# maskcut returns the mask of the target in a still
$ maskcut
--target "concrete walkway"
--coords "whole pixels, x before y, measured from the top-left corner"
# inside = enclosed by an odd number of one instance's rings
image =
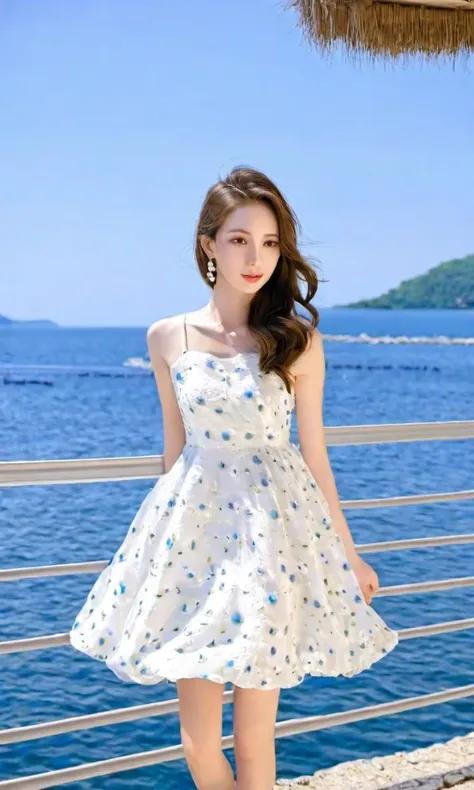
[[[304,776],[293,779],[278,779],[274,789],[284,787],[288,790],[300,790],[301,786],[314,790],[440,790],[453,787],[460,790],[474,790],[474,731],[466,735],[456,737],[444,743],[435,743],[428,747],[409,752],[398,752],[384,756],[379,756],[369,759],[360,759],[339,764],[331,768],[318,771],[313,776]]]

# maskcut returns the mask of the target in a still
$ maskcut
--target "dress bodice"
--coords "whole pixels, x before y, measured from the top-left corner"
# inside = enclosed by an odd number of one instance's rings
[[[231,357],[220,357],[204,351],[188,349],[182,352],[170,368],[178,403],[186,433],[186,443],[205,449],[219,448],[238,451],[256,447],[281,445],[289,441],[292,410],[295,404],[294,392],[288,393],[283,381],[276,372],[262,373],[259,368],[259,353],[254,351],[239,353]]]

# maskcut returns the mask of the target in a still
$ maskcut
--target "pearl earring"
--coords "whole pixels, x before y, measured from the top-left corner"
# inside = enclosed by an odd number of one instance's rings
[[[214,274],[216,270],[215,264],[211,258],[208,262],[207,267],[208,267],[207,276],[210,282],[214,282],[216,278]]]

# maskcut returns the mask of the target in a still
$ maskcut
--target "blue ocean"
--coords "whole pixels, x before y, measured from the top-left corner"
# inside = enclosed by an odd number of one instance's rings
[[[155,383],[150,371],[125,365],[126,360],[146,354],[146,328],[27,328],[0,329],[0,461],[158,455],[163,452],[162,417]],[[474,419],[474,311],[397,311],[322,309],[321,322],[327,362],[324,413],[326,426]],[[140,503],[156,480],[0,488],[1,568],[112,559]],[[0,728],[16,727],[175,698],[177,689],[170,683],[147,687],[122,683],[104,664],[66,647],[1,656]],[[358,708],[473,683],[474,633],[468,631],[402,641],[390,654],[356,677],[328,679],[306,678],[301,685],[281,692],[278,720]],[[294,777],[345,761],[420,747],[474,730],[474,704],[471,698],[277,740],[277,777]],[[341,499],[357,499],[472,489],[474,468],[473,441],[459,440],[330,448],[329,452]],[[0,780],[146,751],[180,743],[178,719],[175,714],[0,747]],[[68,632],[95,578],[91,573],[3,583],[0,598],[0,640]],[[355,543],[474,532],[472,500],[442,504],[346,511]],[[377,569],[381,587],[474,574],[474,544],[378,553],[364,557]],[[474,609],[474,587],[443,592],[374,598],[373,606],[393,629],[472,617]],[[190,790],[193,786],[183,760],[69,784],[76,788],[160,788]],[[224,706],[224,735],[232,732],[232,705]],[[295,414],[291,438],[297,443]]]

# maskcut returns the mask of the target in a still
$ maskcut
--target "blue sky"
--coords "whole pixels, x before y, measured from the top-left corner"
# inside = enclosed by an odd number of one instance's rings
[[[0,312],[15,318],[50,318],[66,326],[147,326],[159,317],[199,307],[211,294],[196,272],[192,253],[194,226],[206,188],[235,164],[249,164],[265,171],[283,190],[303,224],[302,250],[318,258],[325,280],[314,303],[322,307],[377,294],[445,260],[474,252],[474,143],[474,65],[427,65],[414,59],[409,65],[355,64],[340,53],[327,60],[308,45],[298,28],[296,14],[274,0],[184,0],[172,3],[156,0],[3,0],[0,9],[0,99],[3,110],[0,125]]]

